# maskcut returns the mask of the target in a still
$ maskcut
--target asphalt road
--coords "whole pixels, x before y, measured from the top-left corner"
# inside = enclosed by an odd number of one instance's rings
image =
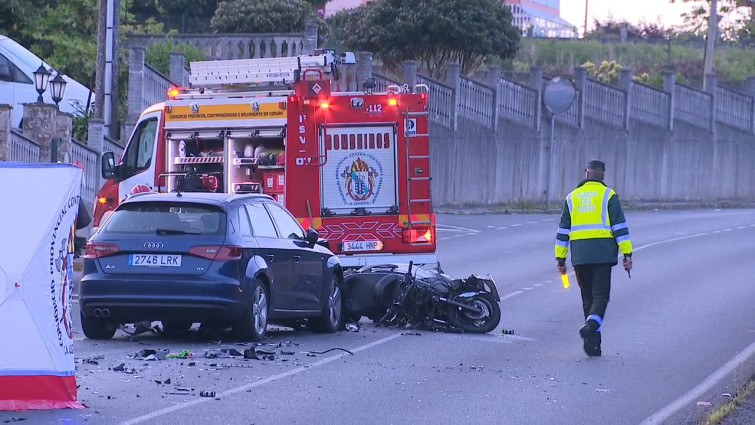
[[[275,331],[259,349],[274,351],[274,358],[247,361],[239,358],[205,358],[205,354],[225,348],[241,350],[252,347],[224,341],[224,335],[207,336],[194,333],[177,340],[149,334],[132,339],[120,331],[112,341],[91,341],[76,333],[78,396],[88,409],[33,412],[0,412],[0,421],[25,418],[25,423],[140,423],[221,424],[334,423],[429,424],[442,423],[583,424],[694,423],[728,398],[755,370],[755,319],[752,251],[755,246],[755,210],[695,210],[626,212],[635,249],[632,279],[619,267],[614,269],[612,295],[603,329],[603,358],[586,358],[577,331],[582,321],[579,291],[574,277],[570,289],[562,288],[553,257],[557,215],[439,215],[438,248],[443,270],[454,276],[491,273],[500,288],[503,315],[500,327],[488,335],[474,336],[377,328],[363,319],[361,331],[322,335],[290,330]],[[140,349],[192,350],[195,358],[147,361],[131,358]],[[200,397],[200,391],[215,391],[215,397]],[[503,328],[515,330],[513,336],[500,333]]]

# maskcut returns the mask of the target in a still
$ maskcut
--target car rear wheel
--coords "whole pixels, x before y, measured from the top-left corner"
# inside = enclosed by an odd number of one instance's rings
[[[233,327],[233,331],[237,339],[259,341],[265,336],[266,332],[269,309],[267,290],[263,283],[257,279],[253,279],[251,291],[252,296],[249,305],[244,315]]]
[[[316,332],[329,333],[333,333],[342,328],[344,319],[343,312],[343,299],[341,291],[341,287],[339,279],[335,275],[331,277],[329,285],[328,297],[322,311],[320,316],[314,319],[312,323],[312,330]]]
[[[111,339],[114,335],[118,325],[116,323],[100,319],[85,317],[82,311],[80,315],[82,328],[85,336],[90,339],[101,340]]]

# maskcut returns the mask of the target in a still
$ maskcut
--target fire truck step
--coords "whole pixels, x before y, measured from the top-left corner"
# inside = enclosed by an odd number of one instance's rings
[[[403,112],[400,114],[406,117],[423,116],[428,116],[429,114],[429,112],[425,111],[422,111],[418,112]]]
[[[409,159],[428,159],[431,157],[428,155],[411,155],[410,154]]]
[[[412,138],[423,137],[427,137],[430,135],[428,134],[425,133],[421,134],[406,134],[406,137]]]
[[[409,221],[406,223],[412,226],[415,225],[431,225],[433,224],[432,221],[426,220],[422,220],[424,221]]]
[[[424,199],[415,199],[409,201],[411,202],[428,202],[432,200],[428,198]]]
[[[431,177],[410,177],[409,180],[414,181],[420,181],[427,180],[431,180]]]

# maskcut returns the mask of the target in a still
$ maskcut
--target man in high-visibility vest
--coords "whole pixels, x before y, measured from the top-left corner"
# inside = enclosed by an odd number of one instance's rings
[[[609,298],[612,267],[617,264],[618,249],[624,254],[623,267],[628,273],[632,267],[632,243],[618,196],[614,191],[603,183],[605,164],[600,161],[594,160],[587,163],[586,178],[565,199],[556,239],[555,256],[559,272],[566,273],[566,258],[571,244],[571,260],[581,292],[585,322],[578,332],[583,340],[584,351],[589,356],[601,356],[601,328]]]

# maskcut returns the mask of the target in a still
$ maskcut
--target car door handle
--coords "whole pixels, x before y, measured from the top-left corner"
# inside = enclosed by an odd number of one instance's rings
[[[269,262],[273,262],[275,257],[274,255],[270,254],[268,254],[267,257]]]
[[[299,263],[301,260],[301,256],[299,255],[294,255],[293,257],[295,261],[295,263]]]

